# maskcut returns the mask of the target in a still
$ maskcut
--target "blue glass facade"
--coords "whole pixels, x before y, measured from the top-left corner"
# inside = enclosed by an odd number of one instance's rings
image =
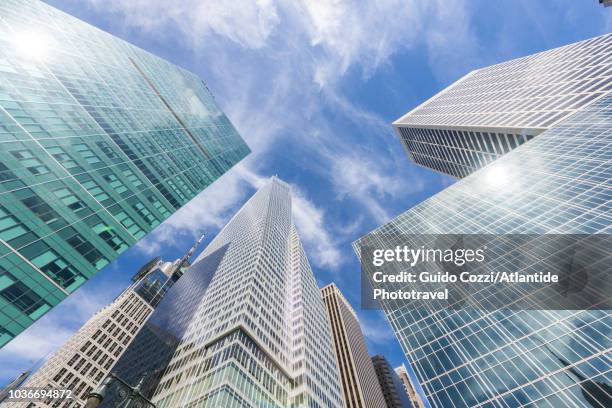
[[[382,305],[432,405],[440,407],[514,407],[527,406],[550,407],[607,407],[612,405],[611,383],[612,319],[609,311],[564,310],[560,311],[458,310],[409,309],[389,301]],[[607,95],[481,169],[466,177],[435,196],[407,211],[362,239],[409,234],[609,234],[612,230],[610,181],[612,177],[610,146],[612,139],[612,95]]]
[[[0,3],[0,345],[5,344],[218,178],[249,153],[249,149],[220,109],[204,83],[191,73],[35,0],[5,0]]]

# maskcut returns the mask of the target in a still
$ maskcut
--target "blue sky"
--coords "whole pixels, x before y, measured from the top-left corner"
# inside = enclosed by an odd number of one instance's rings
[[[472,69],[533,53],[612,31],[612,9],[605,9],[595,0],[534,1],[530,0],[402,0],[351,1],[329,0],[225,2],[205,0],[50,0],[46,2],[185,68],[203,78],[221,106],[254,152],[152,233],[0,351],[0,386],[59,346],[99,308],[113,299],[127,284],[133,271],[156,254],[170,260],[179,256],[202,231],[210,239],[268,176],[277,175],[294,187],[294,218],[319,284],[335,281],[357,310],[372,354],[383,353],[395,367],[404,361],[403,354],[381,312],[359,310],[359,264],[350,242],[451,184],[452,179],[410,164],[389,123]]]

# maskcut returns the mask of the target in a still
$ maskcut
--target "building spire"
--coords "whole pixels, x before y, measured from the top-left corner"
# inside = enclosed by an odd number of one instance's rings
[[[206,234],[202,234],[200,237],[193,245],[189,250],[181,259],[179,266],[180,267],[189,265],[189,260],[195,252],[195,251],[200,244],[203,240]]]

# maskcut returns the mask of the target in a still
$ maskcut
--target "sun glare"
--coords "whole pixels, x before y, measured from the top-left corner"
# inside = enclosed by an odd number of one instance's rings
[[[13,39],[13,44],[18,54],[26,58],[33,60],[44,60],[47,56],[49,52],[50,40],[49,36],[39,31],[27,31],[15,35]]]
[[[485,177],[487,184],[494,186],[505,185],[509,180],[509,175],[507,170],[502,166],[496,164],[492,166],[494,167],[488,170]]]

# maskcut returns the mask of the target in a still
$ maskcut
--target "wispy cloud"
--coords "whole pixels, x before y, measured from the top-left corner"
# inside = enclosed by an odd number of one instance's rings
[[[469,8],[470,2],[456,1],[435,0],[430,3],[430,10],[427,28],[424,37],[427,46],[430,66],[434,74],[443,82],[454,80],[473,69],[475,64],[480,65],[480,42],[474,31]]]
[[[390,217],[384,205],[385,198],[396,194],[406,188],[401,182],[403,180],[395,175],[383,172],[377,162],[362,155],[355,153],[337,157],[333,165],[333,184],[337,192],[341,196],[350,195],[358,199],[368,211],[378,224],[388,221]]]
[[[359,319],[364,335],[369,342],[374,345],[383,345],[395,341],[395,336],[382,311],[362,311],[359,315]]]
[[[292,186],[292,201],[294,221],[299,232],[301,239],[305,242],[306,250],[312,255],[310,260],[318,266],[334,269],[338,268],[342,262],[342,255],[330,232],[325,227],[326,223],[324,211],[320,208],[316,207],[297,187]]]
[[[146,31],[151,34],[163,35],[164,32],[179,30],[182,36],[194,47],[200,47],[210,35],[221,35],[245,47],[252,48],[258,48],[265,45],[268,37],[279,22],[276,5],[273,0],[260,0],[244,2],[220,2],[212,0],[188,0],[170,2],[163,0],[90,0],[88,1],[101,12],[118,14],[124,17],[130,25]]]
[[[422,23],[419,19],[423,11],[419,1],[381,0],[374,2],[366,2],[342,0],[305,0],[297,4],[301,5],[295,15],[308,36],[311,46],[321,50],[316,60],[313,79],[319,86],[323,87],[341,76],[353,65],[358,65],[366,77],[393,54],[404,47],[410,46],[420,31]]]
[[[444,65],[457,62],[443,53],[457,41],[465,49],[472,38],[459,28],[465,21],[462,2],[431,2],[388,0],[369,2],[338,0],[217,2],[188,0],[170,4],[164,0],[87,0],[100,13],[110,13],[125,26],[165,40],[173,37],[206,65],[207,79],[217,84],[216,93],[225,111],[251,147],[253,153],[160,227],[138,246],[151,254],[173,241],[175,234],[200,234],[203,230],[220,228],[261,180],[277,172],[272,165],[284,153],[277,150],[278,142],[297,147],[294,160],[327,180],[337,199],[353,201],[369,214],[368,218],[380,223],[391,217],[384,205],[388,200],[419,188],[418,182],[410,182],[410,189],[398,188],[403,177],[397,167],[397,153],[391,153],[387,142],[394,137],[387,122],[375,114],[352,103],[340,92],[339,81],[354,67],[367,78],[387,63],[391,56],[425,39],[433,62]],[[338,268],[342,263],[337,235],[348,229],[330,220],[328,211],[300,186],[297,190],[294,212],[297,226],[311,260],[320,266]],[[351,137],[350,130],[340,128],[329,112],[366,129],[372,137],[361,140],[362,146],[337,142]],[[449,24],[456,28],[447,34],[427,23],[432,19],[438,24]],[[378,155],[383,164],[362,157]],[[348,220],[354,230],[361,220]],[[452,12],[459,21],[453,23]]]

